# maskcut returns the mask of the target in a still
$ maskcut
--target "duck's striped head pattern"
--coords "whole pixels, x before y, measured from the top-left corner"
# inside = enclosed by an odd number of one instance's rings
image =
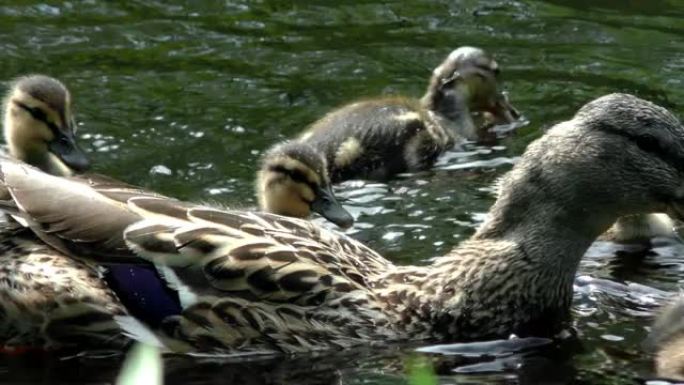
[[[75,137],[76,125],[71,109],[71,97],[69,91],[59,80],[43,75],[31,75],[18,78],[11,85],[3,103],[4,133],[11,155],[28,163],[35,165],[47,172],[59,175],[67,175],[87,169],[89,165],[88,159],[77,144]]]
[[[353,218],[338,202],[333,192],[328,174],[326,159],[321,153],[308,144],[293,141],[280,144],[267,151],[262,159],[261,166],[257,176],[256,187],[260,208],[265,211],[277,214],[301,218],[308,218],[312,212],[316,212],[337,225],[344,228],[351,226],[353,222]]]

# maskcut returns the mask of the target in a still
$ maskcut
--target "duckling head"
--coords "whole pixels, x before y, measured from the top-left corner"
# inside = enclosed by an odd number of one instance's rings
[[[310,216],[311,212],[316,212],[342,228],[350,227],[353,223],[354,219],[338,202],[333,193],[327,170],[326,158],[312,147],[306,144],[298,142],[287,142],[276,146],[267,152],[262,159],[262,165],[257,177],[257,192],[260,208],[265,211],[277,214],[303,218]]]
[[[21,160],[38,167],[47,172],[58,175],[67,175],[86,170],[89,165],[89,161],[76,142],[75,135],[76,126],[71,110],[71,97],[67,88],[59,80],[43,75],[23,76],[14,81],[4,100],[4,135],[11,155]]]
[[[681,295],[674,300],[663,307],[652,326],[649,334],[643,345],[646,350],[655,354],[655,366],[658,375],[664,378],[680,380],[684,380],[684,299]]]
[[[520,118],[520,114],[509,101],[507,95],[499,90],[497,78],[500,72],[499,65],[490,54],[479,48],[465,46],[452,51],[442,63],[434,70],[426,93],[422,100],[423,105],[429,110],[436,111],[455,121],[466,119],[470,119],[470,113],[479,113],[487,116],[487,124],[506,124],[515,122]],[[472,121],[462,122],[466,132],[460,133],[469,139],[476,139],[477,134],[476,129]]]

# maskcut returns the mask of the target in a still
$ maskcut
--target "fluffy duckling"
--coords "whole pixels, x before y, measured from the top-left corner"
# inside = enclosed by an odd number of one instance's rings
[[[54,175],[71,175],[75,172],[81,172],[88,168],[90,162],[75,141],[76,124],[71,111],[71,96],[68,90],[59,80],[43,75],[31,75],[18,78],[12,84],[3,104],[4,124],[4,132],[10,155]]]
[[[511,123],[519,119],[519,114],[500,90],[497,81],[499,66],[492,56],[481,49],[472,47],[460,47],[452,52],[433,72],[425,95],[419,100],[404,98],[391,98],[363,101],[347,105],[328,114],[314,123],[301,135],[300,140],[322,151],[326,155],[330,175],[333,182],[354,178],[386,179],[398,173],[429,168],[440,155],[463,139],[475,140],[486,135],[488,125],[479,132],[470,114],[477,112],[490,117],[493,123]]]
[[[3,283],[0,288],[0,340],[4,347],[59,347],[72,345],[119,346],[129,342],[113,318],[127,314],[125,308],[104,281],[101,272],[97,266],[78,260],[67,258],[53,248],[36,242],[32,234],[15,222],[4,220],[0,225],[0,259],[3,267],[0,271],[0,279]],[[13,82],[4,100],[4,132],[10,155],[54,175],[66,176],[87,169],[89,162],[76,143],[74,118],[71,112],[71,98],[68,89],[56,79],[42,75],[31,75],[19,78]]]
[[[350,227],[353,223],[354,219],[338,202],[334,195],[328,175],[326,160],[323,155],[307,144],[296,142],[288,142],[278,145],[269,150],[262,159],[262,166],[257,175],[257,193],[260,208],[264,211],[282,215],[308,219],[312,211],[316,212],[342,228]]]
[[[47,175],[29,166],[6,160],[0,162],[0,180],[12,193],[13,202],[5,202],[37,234],[36,242],[44,242],[68,255],[97,259],[114,245],[125,245],[131,253],[157,265],[169,286],[179,291],[182,311],[166,320],[155,334],[170,350],[225,351],[245,353],[302,352],[420,340],[451,341],[554,334],[560,331],[570,315],[574,280],[580,260],[594,240],[622,216],[663,211],[679,219],[684,218],[684,127],[668,110],[631,95],[613,93],[584,105],[571,120],[556,125],[531,144],[501,184],[501,191],[486,220],[472,237],[432,263],[416,266],[397,266],[356,240],[305,221],[270,214],[223,210],[157,197],[125,195]],[[127,318],[120,321],[131,333],[141,336],[139,326]],[[54,199],[43,199],[47,190]]]
[[[684,297],[680,297],[672,303],[665,307],[654,323],[650,333],[644,345],[649,350],[655,352],[655,357],[656,371],[659,376],[670,379],[684,380]]]
[[[667,238],[677,240],[681,240],[676,231],[677,224],[666,214],[662,213],[651,213],[622,217],[605,233],[599,239],[618,243],[650,245],[653,238]]]

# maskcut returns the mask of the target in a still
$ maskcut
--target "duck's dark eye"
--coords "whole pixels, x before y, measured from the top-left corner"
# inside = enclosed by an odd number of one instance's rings
[[[494,68],[488,65],[478,65],[476,66],[483,74],[486,73],[490,73],[496,76],[497,75],[498,75],[500,71],[498,67]]]
[[[31,107],[23,103],[16,101],[14,103],[21,108],[26,111],[35,119],[47,123],[47,115],[43,110],[38,107]]]
[[[40,121],[47,122],[47,115],[42,109],[35,107],[30,109],[30,113],[35,119]]]
[[[638,147],[644,151],[657,153],[661,152],[660,144],[656,138],[648,135],[643,135],[645,136],[640,136],[636,138],[636,143]]]
[[[276,173],[284,174],[295,182],[304,184],[310,187],[315,192],[318,186],[313,182],[309,181],[305,174],[300,170],[296,169],[292,169],[279,165],[269,165],[269,170]]]

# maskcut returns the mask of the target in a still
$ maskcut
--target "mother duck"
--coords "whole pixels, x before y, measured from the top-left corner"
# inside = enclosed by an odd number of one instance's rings
[[[521,335],[548,335],[558,332],[569,317],[574,277],[581,258],[592,242],[622,215],[665,211],[679,219],[684,215],[684,128],[668,110],[629,94],[610,94],[584,105],[571,120],[556,125],[532,144],[504,180],[499,197],[479,230],[468,240],[431,264],[420,266],[397,266],[357,241],[305,221],[266,214],[219,210],[155,196],[123,196],[65,179],[48,176],[32,167],[10,161],[0,163],[1,178],[13,197],[4,206],[22,220],[43,240],[67,255],[96,259],[116,247],[123,254],[134,254],[157,265],[170,286],[179,291],[182,311],[168,318],[155,331],[160,342],[173,351],[298,352],[421,340],[472,340]],[[140,326],[125,317],[119,321],[132,333],[140,335]],[[48,193],[56,199],[41,199]]]

